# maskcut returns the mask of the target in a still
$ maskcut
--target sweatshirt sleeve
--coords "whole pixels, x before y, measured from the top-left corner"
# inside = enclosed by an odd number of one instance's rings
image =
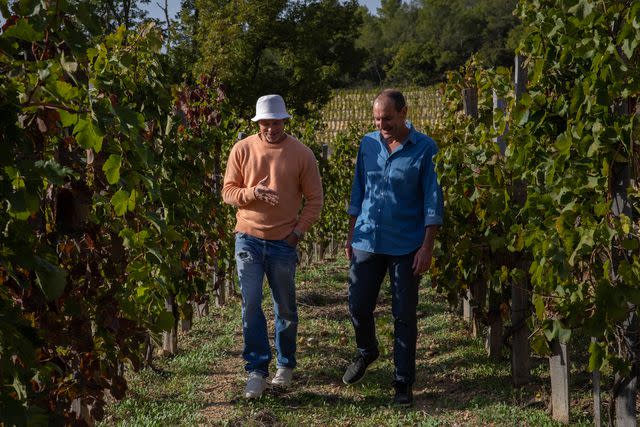
[[[304,196],[305,202],[304,206],[295,229],[303,233],[307,231],[315,221],[319,219],[323,203],[323,190],[319,171],[316,159],[311,150],[308,150],[301,176],[301,182],[302,192]]]
[[[246,187],[242,167],[242,154],[238,147],[237,143],[231,150],[227,164],[222,191],[223,202],[238,207],[243,207],[256,200],[253,187]]]

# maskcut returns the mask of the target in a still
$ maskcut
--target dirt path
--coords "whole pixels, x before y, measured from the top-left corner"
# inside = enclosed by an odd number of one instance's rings
[[[242,360],[240,355],[242,350],[242,338],[241,334],[236,334],[232,348],[229,349],[229,353],[227,357],[221,357],[216,365],[211,367],[211,372],[207,387],[202,391],[208,403],[206,407],[201,411],[203,421],[201,425],[205,426],[223,424],[233,417],[234,406],[238,399],[245,375]]]

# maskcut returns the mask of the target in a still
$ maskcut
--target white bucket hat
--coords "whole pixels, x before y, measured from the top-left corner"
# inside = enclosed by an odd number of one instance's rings
[[[264,119],[269,120],[286,119],[291,117],[286,110],[285,102],[281,96],[273,94],[274,95],[266,95],[259,98],[256,103],[256,115],[251,120],[255,122]]]

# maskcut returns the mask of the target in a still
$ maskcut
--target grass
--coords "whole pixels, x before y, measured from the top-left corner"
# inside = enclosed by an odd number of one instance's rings
[[[249,402],[241,397],[246,376],[240,354],[242,342],[240,312],[240,303],[237,298],[223,308],[212,308],[213,314],[198,320],[190,332],[180,336],[178,356],[157,360],[157,371],[148,369],[129,376],[130,392],[127,398],[109,407],[104,425],[148,426],[163,425],[207,425],[252,426],[275,425],[292,426],[303,425],[388,426],[415,425],[525,426],[555,425],[547,410],[550,392],[547,359],[532,358],[532,382],[524,388],[514,388],[510,382],[510,368],[507,351],[503,359],[495,362],[486,356],[483,342],[471,336],[463,320],[450,312],[445,298],[423,284],[420,295],[417,376],[414,388],[415,404],[411,409],[391,407],[393,362],[392,348],[393,326],[388,285],[383,286],[376,313],[381,355],[359,385],[348,387],[342,384],[341,377],[354,352],[355,345],[347,307],[346,261],[332,261],[299,270],[297,279],[299,310],[298,367],[295,372],[293,388],[289,390],[269,389],[261,399]],[[584,355],[578,355],[572,370],[571,396],[573,400],[571,417],[574,425],[592,425],[589,379],[584,372]],[[270,295],[266,292],[264,308],[268,319],[272,317]]]

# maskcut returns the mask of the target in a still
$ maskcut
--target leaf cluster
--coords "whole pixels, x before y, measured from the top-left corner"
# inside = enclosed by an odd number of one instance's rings
[[[220,179],[220,158],[237,127],[234,116],[224,112],[226,102],[218,81],[204,78],[195,88],[183,88],[172,94],[160,61],[161,36],[151,22],[129,32],[122,25],[113,33],[104,35],[95,23],[99,18],[82,2],[34,2],[26,0],[12,4],[0,3],[3,14],[11,13],[0,35],[0,233],[0,423],[23,425],[38,419],[56,423],[89,424],[102,418],[106,390],[115,398],[122,398],[127,388],[121,366],[141,367],[143,342],[174,325],[178,314],[165,311],[164,300],[173,296],[180,307],[188,307],[190,301],[205,299],[212,266],[230,252],[220,244],[228,233],[228,212],[220,209],[216,186]]]

